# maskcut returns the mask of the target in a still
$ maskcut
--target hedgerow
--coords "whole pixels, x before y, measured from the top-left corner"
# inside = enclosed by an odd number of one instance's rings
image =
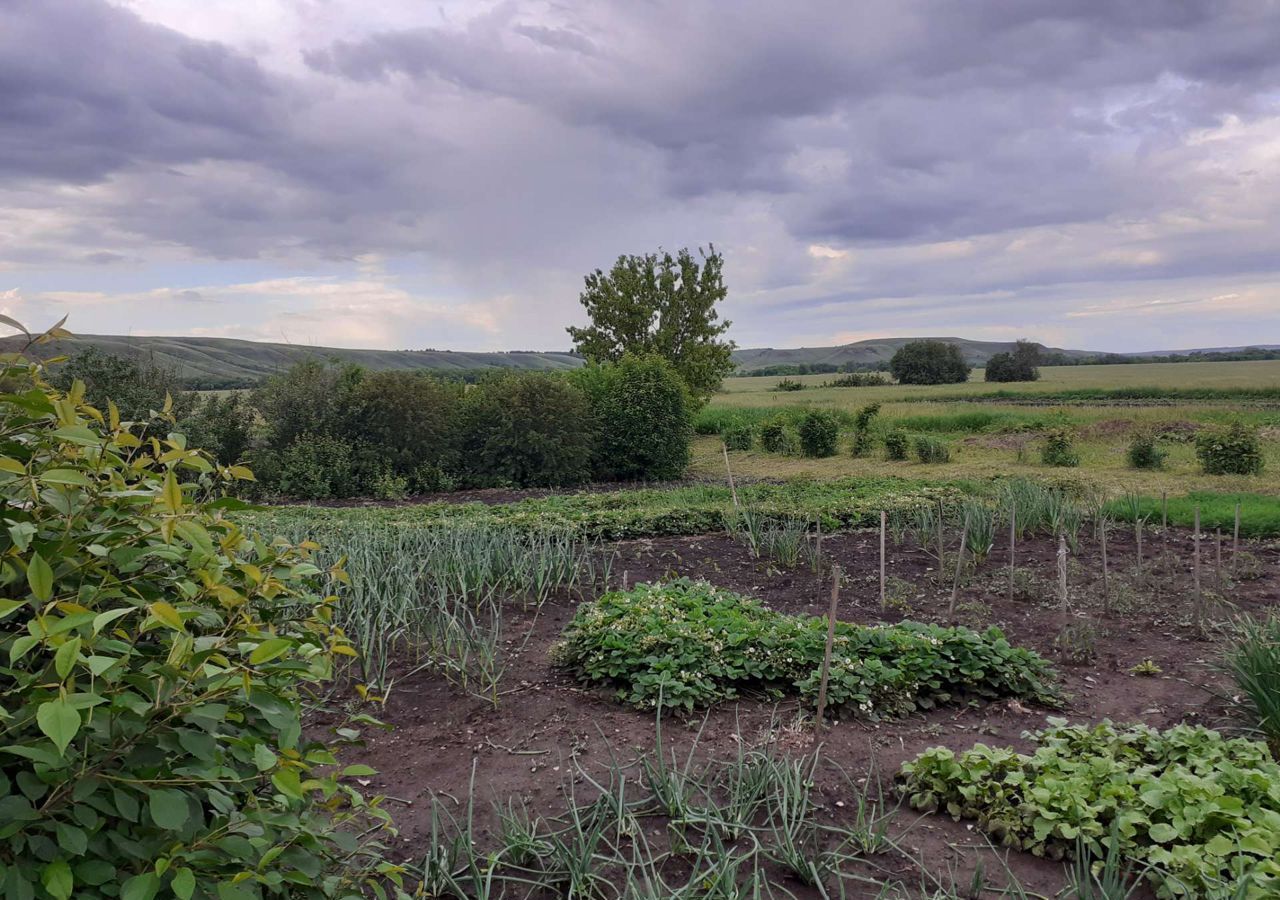
[[[812,701],[818,693],[827,626],[824,618],[787,615],[768,609],[757,601],[704,583],[681,579],[659,584],[642,584],[627,592],[611,592],[580,606],[555,653],[557,660],[583,681],[616,686],[621,700],[638,707],[698,707],[738,696],[742,691],[758,691],[774,696],[794,693]],[[832,710],[873,717],[901,715],[964,697],[1055,699],[1049,664],[1032,651],[1011,646],[997,628],[983,632],[915,623],[870,627],[838,622],[827,698]]]
[[[1106,723],[1090,728],[1050,718],[1050,728],[1027,735],[1040,745],[1031,756],[979,744],[958,755],[946,748],[933,748],[903,766],[899,778],[913,808],[945,811],[955,818],[972,818],[995,839],[1041,856],[1060,858],[1082,848],[1099,858],[1114,833],[1124,856],[1145,866],[1161,897],[1260,898],[1280,895],[1280,769],[1264,744],[1243,739],[1227,739],[1204,727],[1180,725],[1162,732],[1139,724],[1122,728]]]

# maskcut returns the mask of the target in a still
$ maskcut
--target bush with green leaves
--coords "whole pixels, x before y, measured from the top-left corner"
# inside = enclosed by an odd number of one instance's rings
[[[656,355],[638,356],[628,354],[615,363],[589,365],[573,373],[572,378],[585,392],[589,399],[596,437],[593,471],[596,478],[604,480],[668,480],[680,477],[689,463],[693,425],[693,403],[677,370],[664,358]]]
[[[804,383],[794,379],[784,378],[777,382],[775,386],[769,390],[776,392],[795,392],[804,390],[806,386]]]
[[[836,454],[839,431],[839,421],[832,413],[819,410],[807,410],[798,423],[797,432],[801,453],[808,457],[827,457]]]
[[[248,394],[242,392],[231,392],[223,394],[210,393],[202,400],[197,400],[189,414],[177,422],[178,430],[187,436],[189,442],[210,454],[216,462],[227,465],[245,462],[252,447],[256,414],[249,402]]]
[[[1041,460],[1043,464],[1056,467],[1077,467],[1080,461],[1079,455],[1074,449],[1071,432],[1066,429],[1052,429],[1046,433],[1041,451]]]
[[[1226,426],[1211,427],[1201,430],[1196,437],[1196,454],[1205,473],[1215,475],[1225,474],[1254,475],[1261,473],[1264,463],[1258,430],[1238,421]]]
[[[466,394],[460,412],[460,478],[463,484],[478,487],[508,486],[521,487],[552,487],[578,484],[590,478],[594,438],[587,396],[577,385],[558,375],[535,373],[501,374],[474,385]]]
[[[906,343],[895,352],[889,363],[889,371],[899,383],[927,385],[962,383],[968,380],[971,369],[957,345],[939,340],[920,340]]]
[[[1180,725],[1162,732],[1142,725],[1121,727],[1106,723],[1090,727],[1051,718],[1047,729],[1027,735],[1039,746],[1030,756],[979,744],[959,755],[944,747],[930,749],[902,767],[899,779],[912,807],[973,819],[999,843],[1058,859],[1082,845],[1093,857],[1100,857],[1114,832],[1126,857],[1146,867],[1160,897],[1268,898],[1280,895],[1280,768],[1262,743],[1225,737],[1204,727]]]
[[[908,458],[910,446],[910,442],[906,433],[899,429],[893,429],[885,437],[885,447],[886,459],[894,461],[902,461]]]
[[[874,437],[872,433],[872,423],[878,415],[880,410],[880,403],[872,403],[859,409],[855,416],[854,423],[854,434],[852,448],[852,456],[859,457],[867,455],[870,451],[874,441]]]
[[[555,651],[555,659],[584,681],[615,686],[621,700],[639,707],[656,707],[660,697],[664,706],[690,709],[738,696],[743,690],[762,691],[773,695],[796,694],[812,701],[818,693],[827,626],[824,618],[787,615],[769,609],[756,600],[700,582],[681,579],[659,584],[642,584],[627,592],[611,592],[580,606]],[[1031,651],[1011,646],[997,628],[983,632],[908,622],[873,628],[840,621],[837,625],[828,692],[831,711],[874,717],[900,715],[961,699],[1016,697],[1055,703],[1050,664]]]
[[[922,463],[945,463],[950,461],[950,451],[946,443],[938,439],[926,436],[917,436],[914,442],[914,448],[917,459]]]
[[[79,898],[311,898],[364,896],[372,881],[401,878],[365,838],[390,825],[388,815],[339,778],[370,773],[366,766],[340,768],[331,750],[303,735],[301,700],[330,676],[336,656],[356,653],[331,622],[335,598],[323,596],[310,547],[263,541],[223,516],[237,501],[213,498],[228,481],[252,477],[244,468],[218,468],[181,438],[139,440],[140,426],[121,424],[114,406],[103,412],[87,405],[78,381],[63,395],[46,385],[39,367],[8,356],[3,367],[7,393],[0,394],[0,486],[5,520],[0,539],[0,882],[7,898]]]
[[[781,418],[775,418],[762,423],[758,429],[760,446],[764,451],[772,453],[794,453],[798,447],[798,437],[786,421]]]
[[[1156,435],[1149,432],[1143,432],[1134,437],[1127,450],[1127,460],[1130,467],[1137,469],[1162,469],[1168,453],[1159,447]]]
[[[740,422],[729,425],[721,434],[725,447],[730,450],[750,450],[754,442],[754,429],[749,423]]]

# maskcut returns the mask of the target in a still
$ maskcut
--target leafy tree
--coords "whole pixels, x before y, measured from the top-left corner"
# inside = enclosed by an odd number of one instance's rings
[[[959,347],[954,344],[933,340],[922,340],[907,343],[898,349],[890,360],[890,372],[900,383],[928,385],[965,382],[968,378],[971,368],[965,361]]]
[[[231,502],[213,499],[229,481],[249,477],[247,470],[217,467],[181,439],[140,440],[144,425],[131,426],[85,402],[85,384],[74,380],[65,395],[45,382],[41,367],[7,358],[2,375],[22,390],[0,396],[0,586],[0,863],[5,896],[58,900],[112,898],[328,898],[365,896],[402,876],[366,837],[389,827],[389,816],[340,779],[372,772],[364,766],[341,770],[332,752],[303,732],[301,700],[331,677],[336,659],[356,653],[332,620],[332,605],[309,551],[250,535],[221,512]],[[156,434],[173,429],[167,416],[149,425]]]
[[[596,478],[606,480],[667,480],[680,477],[688,465],[693,427],[693,408],[685,384],[670,362],[658,355],[640,356],[627,355],[616,364],[590,365],[573,373],[572,379],[584,389],[590,401],[596,439],[593,469]]]
[[[75,381],[83,383],[86,402],[105,409],[109,402],[114,403],[124,421],[149,421],[154,412],[167,411],[179,420],[187,416],[195,406],[196,396],[182,389],[182,382],[176,369],[162,366],[146,360],[139,360],[104,352],[92,345],[73,356],[55,372],[51,380],[54,386],[66,393]]]
[[[617,362],[628,354],[662,356],[671,362],[694,398],[701,402],[710,397],[734,367],[731,357],[734,342],[717,340],[732,323],[719,321],[715,306],[728,294],[722,278],[723,258],[712,246],[706,254],[700,250],[701,264],[686,247],[673,257],[670,253],[620,256],[608,274],[599,269],[586,277],[580,300],[592,320],[586,328],[568,327],[578,352],[594,363]]]
[[[581,389],[561,376],[535,373],[504,374],[481,382],[468,392],[462,406],[461,469],[464,482],[478,486],[550,487],[578,484],[590,476],[593,444],[588,401]]]
[[[1003,352],[995,354],[989,359],[985,368],[985,382],[1022,382],[1039,380],[1040,374],[1038,367],[1041,363],[1040,347],[1030,341],[1018,340],[1012,352]]]
[[[287,371],[269,378],[253,392],[251,402],[264,421],[262,448],[268,451],[281,452],[303,435],[344,436],[348,430],[353,407],[353,395],[366,374],[359,366],[310,359],[296,364]]]
[[[191,413],[177,423],[178,430],[185,435],[191,445],[201,447],[219,463],[229,465],[245,461],[251,446],[256,415],[249,402],[248,394],[242,392],[230,392],[225,394],[211,393],[202,398],[197,394]]]
[[[377,483],[387,484],[389,479],[400,479],[415,490],[429,491],[438,488],[439,473],[452,472],[458,467],[460,431],[459,416],[464,390],[463,383],[446,381],[423,373],[386,371],[365,373],[349,394],[350,409],[338,418],[344,423],[343,433],[353,448],[355,472],[362,493]]]

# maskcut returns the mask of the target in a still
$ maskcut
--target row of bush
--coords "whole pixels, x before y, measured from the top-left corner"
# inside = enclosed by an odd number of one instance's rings
[[[269,379],[252,392],[211,395],[176,394],[168,401],[164,370],[111,356],[84,354],[60,373],[65,384],[83,377],[90,401],[114,401],[126,420],[140,420],[169,401],[179,431],[225,464],[246,462],[253,467],[261,494],[306,499],[370,496],[387,499],[464,487],[556,487],[596,480],[652,481],[679,478],[687,465],[694,407],[683,382],[670,363],[658,356],[626,357],[616,363],[588,366],[568,374],[523,372],[494,373],[472,384],[406,371],[369,372],[358,367],[309,360]]]
[[[758,445],[764,452],[797,454],[812,457],[828,457],[837,454],[843,419],[831,411],[805,409],[798,415],[776,415],[757,424],[745,418],[729,419],[722,426],[721,437],[729,450],[749,450]],[[1264,461],[1259,430],[1237,422],[1200,429],[1195,438],[1196,452],[1204,473],[1254,475],[1262,472]],[[927,463],[949,462],[951,452],[945,442],[922,434],[912,437],[898,423],[877,437],[871,426],[880,408],[877,403],[861,408],[852,418],[852,455],[866,456],[878,440],[884,447],[886,460],[905,461],[913,452],[919,461]],[[1042,464],[1055,467],[1077,467],[1081,461],[1070,428],[1052,427],[1045,432],[1040,452]],[[1142,432],[1133,438],[1125,454],[1132,469],[1159,469],[1168,456],[1154,433]]]

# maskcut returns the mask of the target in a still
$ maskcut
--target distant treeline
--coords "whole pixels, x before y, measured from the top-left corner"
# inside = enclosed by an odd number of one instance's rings
[[[1280,349],[1268,349],[1252,347],[1238,350],[1224,351],[1197,351],[1185,354],[1153,355],[1100,354],[1083,357],[1071,357],[1062,353],[1041,352],[1041,365],[1048,366],[1099,365],[1112,365],[1158,363],[1214,362],[1272,360],[1280,359]]]
[[[209,391],[249,390],[259,387],[271,376],[256,378],[207,376],[188,376],[174,375],[174,384],[182,390],[202,392]],[[424,374],[451,383],[474,384],[497,373],[520,371],[498,366],[489,366],[462,370],[406,369],[382,370]],[[341,364],[335,360],[334,365]]]
[[[882,372],[888,370],[888,361],[873,363],[852,363],[834,364],[828,363],[798,364],[780,364],[752,369],[740,369],[733,374],[743,377],[794,376],[800,375],[866,372]]]

